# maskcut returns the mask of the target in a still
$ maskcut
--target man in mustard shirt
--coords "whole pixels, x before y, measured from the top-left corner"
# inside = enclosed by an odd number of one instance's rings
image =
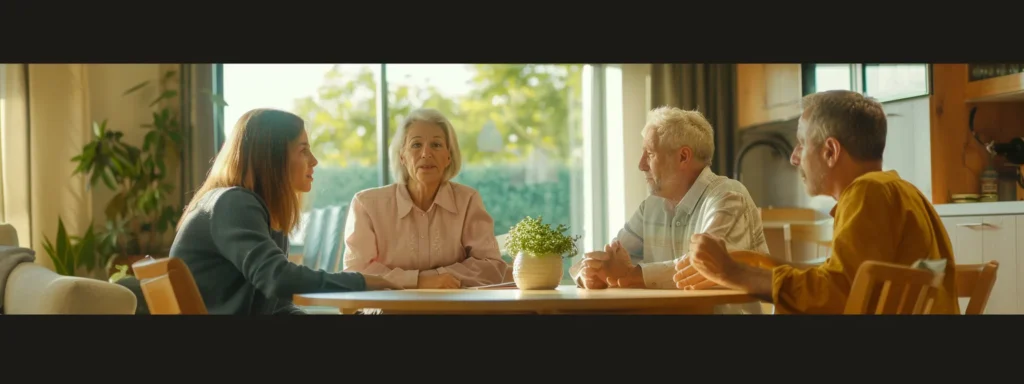
[[[942,222],[928,198],[894,171],[882,171],[882,157],[886,141],[887,120],[881,104],[856,92],[844,91],[827,91],[805,96],[802,102],[803,113],[799,121],[796,146],[790,162],[798,168],[809,194],[831,196],[838,201],[831,213],[835,221],[831,256],[823,265],[807,268],[783,265],[769,270],[741,264],[730,257],[721,239],[709,234],[694,234],[688,256],[676,264],[674,280],[681,289],[701,289],[717,285],[745,291],[774,303],[777,313],[842,314],[857,270],[864,261],[872,260],[908,265],[918,260],[946,260],[944,279],[931,309],[934,314],[960,314],[955,287],[955,264],[951,244]]]

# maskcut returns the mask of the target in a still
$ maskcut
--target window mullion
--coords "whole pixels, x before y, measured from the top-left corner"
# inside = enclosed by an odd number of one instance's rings
[[[386,64],[382,63],[378,72],[376,88],[377,130],[378,158],[378,169],[379,175],[378,180],[379,186],[390,184],[388,142],[389,129],[388,94],[386,68]]]

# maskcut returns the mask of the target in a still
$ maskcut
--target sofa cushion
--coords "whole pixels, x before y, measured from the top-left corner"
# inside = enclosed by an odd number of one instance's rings
[[[4,295],[4,314],[120,314],[131,315],[135,313],[137,303],[135,295],[128,289],[122,286],[104,281],[82,277],[62,276],[43,266],[33,263],[20,263],[9,275]]]

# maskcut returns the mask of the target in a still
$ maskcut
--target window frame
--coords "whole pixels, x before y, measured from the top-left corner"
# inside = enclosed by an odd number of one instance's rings
[[[849,63],[851,76],[850,90],[869,96],[873,96],[867,90],[867,67],[870,65],[886,65],[895,63],[863,63]],[[934,90],[933,83],[933,65],[929,63],[910,63],[913,64],[922,64],[926,65],[926,73],[925,90],[918,93],[910,93],[896,97],[884,98],[877,98],[878,102],[885,103],[898,101],[933,95]],[[818,63],[801,63],[802,92],[804,96],[816,92],[815,75],[815,68]],[[840,63],[822,63],[825,64],[842,64]]]
[[[225,140],[224,127],[225,129],[224,112],[224,106],[218,103],[214,103],[213,114],[212,118],[213,122],[215,153],[218,153]],[[211,90],[211,94],[219,95],[225,100],[227,100],[224,87],[224,63],[213,63],[211,81],[212,79]]]
[[[589,116],[584,119],[584,146],[594,149],[584,154],[583,159],[584,196],[579,196],[591,208],[589,214],[584,214],[582,231],[581,248],[585,249],[593,246],[597,249],[610,242],[609,233],[608,197],[604,184],[608,167],[604,152],[607,147],[607,113],[606,64],[584,63],[583,96],[584,110]],[[388,101],[387,63],[381,63],[375,77],[377,93],[377,108],[378,186],[384,186],[393,182],[390,172],[388,147],[395,127],[389,126]],[[224,87],[224,63],[214,63],[212,67],[211,92],[219,95],[230,103],[230,95]],[[226,124],[223,106],[217,105],[213,112],[214,143],[218,153],[225,140],[224,129]]]

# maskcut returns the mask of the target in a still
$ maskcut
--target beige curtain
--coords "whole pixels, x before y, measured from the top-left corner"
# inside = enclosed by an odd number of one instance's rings
[[[27,79],[25,75],[26,68],[25,64],[0,64],[0,117],[0,166],[0,195],[2,199],[0,203],[1,220],[14,226],[18,233],[20,245],[30,244],[31,228],[29,198],[30,190],[28,151],[28,134]]]
[[[151,112],[148,101],[150,94],[125,100],[123,90],[143,80],[157,81],[166,70],[182,70],[184,96],[179,102],[190,107],[184,110],[194,125],[188,135],[191,139],[185,154],[185,164],[172,164],[172,170],[185,169],[185,175],[174,181],[185,202],[204,179],[215,151],[213,140],[215,116],[207,94],[211,87],[210,64],[181,65],[177,64],[38,64],[0,64],[0,201],[0,220],[11,224],[17,229],[20,243],[36,250],[38,263],[52,267],[42,245],[44,236],[53,240],[57,231],[57,219],[61,218],[70,234],[81,235],[106,203],[111,193],[101,186],[89,193],[84,177],[71,175],[75,167],[71,160],[91,137],[91,121],[106,119],[117,129],[126,129],[127,141],[141,145],[143,130],[128,129],[145,122]]]
[[[736,70],[734,64],[651,64],[651,99],[652,107],[668,105],[690,110],[697,109],[706,116],[715,131],[715,154],[711,167],[716,174],[727,176],[732,174],[732,163],[734,147],[733,136],[735,129],[735,100]]]
[[[68,231],[76,235],[84,232],[92,218],[92,199],[86,188],[86,180],[80,176],[71,177],[75,165],[69,160],[78,153],[91,135],[88,74],[87,66],[82,64],[8,64],[4,66],[3,90],[2,141],[2,180],[4,220],[17,228],[20,245],[32,247],[37,253],[37,263],[53,267],[42,246],[44,235],[52,241],[57,232],[58,218],[62,219]]]

